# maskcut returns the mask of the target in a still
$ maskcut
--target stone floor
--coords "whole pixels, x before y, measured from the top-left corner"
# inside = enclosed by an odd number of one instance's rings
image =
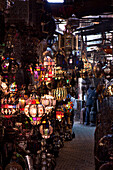
[[[64,146],[60,151],[59,156],[56,161],[57,163],[55,170],[94,170],[94,151],[93,153],[94,147],[94,135],[95,127],[86,126],[79,123],[80,122],[75,122],[73,128],[73,130],[75,134],[75,138],[71,141],[65,142]]]

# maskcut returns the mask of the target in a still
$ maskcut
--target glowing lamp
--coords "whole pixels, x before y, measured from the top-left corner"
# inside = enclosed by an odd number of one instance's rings
[[[10,93],[16,93],[18,89],[17,90],[17,86],[15,82],[14,82],[10,85],[9,89]]]
[[[56,119],[61,120],[64,116],[64,112],[60,111],[56,111]]]
[[[48,100],[44,95],[42,98],[41,96],[41,101],[42,105],[47,106],[51,105],[50,104],[49,98]]]
[[[29,110],[31,117],[36,117],[37,113],[37,105],[34,104],[30,106]]]
[[[39,104],[31,104],[28,109],[28,114],[29,112],[30,117],[41,117],[42,116],[44,112],[44,108],[43,105]],[[26,113],[27,113],[27,112],[26,111]]]
[[[48,139],[49,137],[50,139],[50,135],[53,133],[53,129],[52,126],[51,126],[49,121],[45,120],[41,123],[43,124],[40,126],[40,132],[42,136],[42,138]]]
[[[113,85],[112,85],[108,87],[108,92],[110,96],[113,96]]]
[[[26,105],[24,109],[24,112],[27,117],[29,117],[29,112],[28,111],[29,105]]]
[[[26,101],[25,100],[22,96],[20,99],[19,97],[19,106],[20,110],[24,108],[25,106]]]
[[[47,114],[51,112],[53,107],[49,106],[45,107],[45,113],[47,113]]]

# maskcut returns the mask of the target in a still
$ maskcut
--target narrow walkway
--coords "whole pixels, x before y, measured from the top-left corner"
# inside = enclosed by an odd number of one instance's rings
[[[71,141],[67,142],[66,141],[64,146],[60,151],[59,156],[56,161],[57,163],[55,170],[94,170],[94,151],[93,153],[94,147],[94,135],[95,127],[93,127],[82,125],[79,122],[75,122],[73,129],[73,130],[75,133],[75,138]]]

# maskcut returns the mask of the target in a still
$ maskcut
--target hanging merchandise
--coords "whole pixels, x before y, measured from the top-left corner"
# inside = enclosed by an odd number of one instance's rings
[[[102,76],[102,64],[99,62],[98,62],[94,65],[93,70],[94,74],[96,78],[101,78]]]
[[[38,124],[42,116],[45,112],[44,106],[41,104],[29,104],[31,105],[26,105],[24,109],[24,112],[27,117],[29,117],[30,120],[32,125],[34,125]]]
[[[41,97],[41,102],[45,107],[50,105],[49,97],[48,99],[46,96],[42,96],[44,97]]]
[[[45,107],[48,106],[53,106],[53,108],[56,104],[56,101],[54,97],[50,95],[45,95],[41,97],[41,101],[42,103]]]
[[[56,113],[56,119],[60,121],[61,121],[64,116],[64,112],[60,110],[57,110]]]
[[[57,101],[58,99],[58,101],[66,99],[67,95],[67,89],[65,87],[61,88],[60,87],[56,89],[53,89],[52,92],[52,96],[56,98]]]
[[[24,97],[23,95],[20,99],[19,97],[19,108],[20,110],[24,110],[25,105],[26,103],[26,99],[25,101]]]
[[[16,82],[14,82],[10,85],[9,86],[9,92],[12,93],[16,93],[18,89],[17,88]]]
[[[113,79],[108,83],[107,87],[107,91],[109,95],[109,96],[113,96]]]
[[[2,71],[4,74],[8,74],[9,72],[9,67],[10,63],[9,60],[7,60],[5,59],[2,64]]]
[[[51,114],[52,109],[55,108],[56,104],[56,100],[53,96],[49,95],[45,95],[41,97],[41,102],[45,107],[45,113],[49,114],[50,112]]]
[[[109,80],[112,78],[113,78],[112,71],[113,67],[110,61],[108,61],[106,65],[102,68],[104,73],[105,78]]]
[[[1,93],[0,91],[1,94],[0,95],[4,94],[3,95],[5,94],[6,96],[8,93],[8,87],[6,83],[4,82],[2,82],[2,76],[0,74],[0,89]]]
[[[51,137],[49,136],[53,133],[53,129],[52,126],[51,126],[49,121],[46,119],[42,121],[42,124],[39,129],[40,129],[40,134],[41,132],[42,138],[43,138],[47,139]]]
[[[12,60],[11,62],[11,66],[10,71],[12,74],[16,74],[18,67],[18,66],[15,60]]]

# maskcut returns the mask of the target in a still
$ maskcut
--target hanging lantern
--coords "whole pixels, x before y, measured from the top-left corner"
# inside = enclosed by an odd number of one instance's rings
[[[102,75],[102,66],[100,62],[99,62],[95,64],[93,68],[93,71],[96,78],[100,78]]]
[[[107,90],[107,94],[108,92],[109,96],[113,96],[113,81],[112,79],[108,85]]]
[[[8,60],[4,60],[4,61],[1,66],[2,66],[2,72],[6,74],[8,74],[9,70],[9,66],[10,64]]]
[[[10,94],[11,93],[16,93],[18,89],[17,90],[17,86],[15,82],[13,82],[9,87]]]
[[[1,88],[2,92],[7,93],[7,91],[8,87],[7,87],[6,83],[2,82],[0,84],[0,90]]]
[[[40,104],[36,105],[38,104],[33,104],[32,106],[32,103],[29,107],[29,114],[32,118],[37,117],[41,117],[42,116],[44,112],[44,108],[43,105]]]
[[[42,138],[46,138],[44,139],[50,138],[50,136],[53,132],[53,130],[52,126],[51,126],[49,121],[48,120],[44,120],[42,123],[42,125],[40,127],[40,133],[42,134]]]
[[[41,118],[44,113],[45,113],[44,106],[40,104],[29,104],[31,105],[26,105],[24,109],[24,112],[27,117],[29,117],[30,120],[32,125],[33,125],[39,124]]]
[[[28,110],[29,106],[30,105],[26,105],[24,109],[24,112],[27,117],[30,117],[29,114]]]
[[[14,115],[17,109],[16,105],[14,104],[15,100],[13,97],[13,96],[8,98],[6,97],[2,98],[1,103],[1,114],[8,118],[9,116],[9,118],[13,116],[11,115]]]
[[[50,105],[50,103],[49,99],[45,96],[43,96],[42,98],[41,96],[41,101],[42,105],[46,106],[45,107]]]
[[[56,120],[57,118],[60,122],[64,116],[64,112],[60,111],[56,111]]]
[[[67,89],[65,88],[56,88],[58,89],[53,89],[52,91],[52,95],[55,99],[56,97],[56,100],[60,100],[58,101],[66,99],[67,95]]]
[[[49,106],[53,106],[53,108],[56,104],[56,100],[53,96],[49,95],[46,95],[42,97],[41,100],[42,104],[46,107]]]
[[[18,66],[14,60],[12,60],[11,64],[11,68],[10,72],[13,74],[16,74],[18,67]]]
[[[110,61],[108,61],[108,64],[103,67],[103,69],[104,75],[106,79],[110,80],[112,75],[111,76],[112,68]]]
[[[24,97],[20,97],[22,98],[19,98],[19,108],[20,110],[24,110],[25,105],[26,103],[26,99],[25,101]]]

